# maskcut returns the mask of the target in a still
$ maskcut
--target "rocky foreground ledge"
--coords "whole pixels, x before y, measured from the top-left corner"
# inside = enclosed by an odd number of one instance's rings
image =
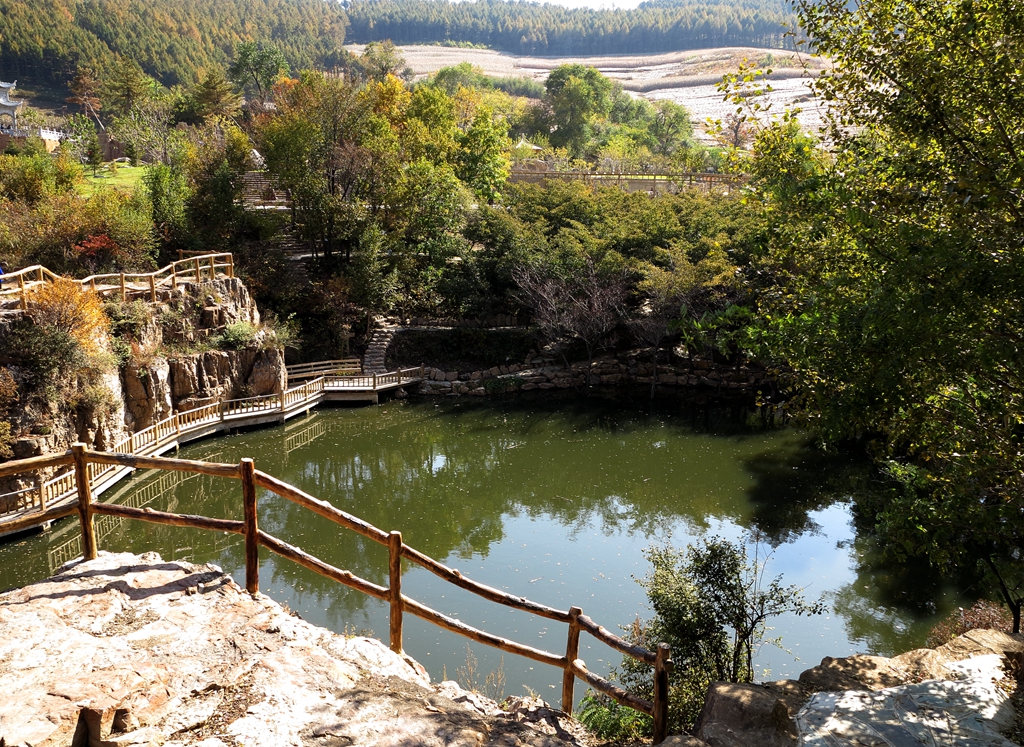
[[[424,669],[412,659],[395,654],[377,640],[339,635],[304,622],[265,596],[251,597],[216,566],[164,561],[154,553],[142,555],[101,553],[95,561],[70,563],[49,579],[0,594],[0,747],[63,745],[98,747],[144,745],[222,747],[345,747],[355,745],[559,747],[582,744],[570,718],[523,698],[509,714],[451,682],[432,685]]]
[[[334,747],[391,745],[436,746],[580,747],[588,741],[575,722],[536,699],[511,698],[507,711],[449,681],[434,685],[418,662],[395,654],[376,639],[338,635],[305,622],[265,596],[251,597],[216,566],[163,561],[158,555],[102,554],[95,561],[70,563],[49,579],[0,594],[0,747],[44,746],[101,747],[162,745],[166,747]],[[1007,693],[1024,667],[1024,638],[976,629],[936,649],[920,649],[889,659],[863,655],[825,660],[796,679],[764,684],[713,683],[693,736],[670,736],[664,744],[679,747],[1015,747],[998,732],[1021,734],[1019,718]]]

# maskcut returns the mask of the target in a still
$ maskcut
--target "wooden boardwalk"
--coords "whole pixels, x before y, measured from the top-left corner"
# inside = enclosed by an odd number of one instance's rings
[[[109,451],[144,456],[158,456],[185,443],[235,429],[282,423],[326,402],[378,402],[379,394],[422,382],[423,368],[419,367],[371,375],[336,373],[322,375],[287,389],[281,393],[215,403],[175,414],[114,444]],[[4,528],[58,506],[70,504],[79,499],[72,469],[34,486],[0,497],[0,538],[12,532]],[[126,467],[90,463],[88,471],[92,493],[97,496],[110,489],[132,470]],[[321,365],[326,369],[337,370],[336,361],[328,361],[321,364],[304,364],[305,367]],[[6,508],[5,502],[15,504]]]

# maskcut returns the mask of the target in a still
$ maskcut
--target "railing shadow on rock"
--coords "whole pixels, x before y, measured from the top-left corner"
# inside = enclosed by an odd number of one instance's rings
[[[561,708],[568,713],[572,710],[576,677],[623,705],[653,717],[654,744],[663,741],[667,734],[668,676],[672,665],[669,646],[661,642],[655,651],[634,645],[605,629],[575,606],[564,611],[481,584],[405,544],[399,531],[386,532],[256,468],[253,459],[245,458],[237,464],[217,463],[123,453],[101,452],[88,449],[84,444],[76,444],[66,453],[13,461],[0,465],[0,478],[71,465],[71,474],[78,497],[75,503],[47,509],[17,521],[18,528],[25,529],[77,514],[80,523],[82,555],[87,561],[97,557],[96,517],[113,517],[238,534],[245,538],[245,587],[252,595],[259,592],[259,547],[263,547],[314,572],[390,604],[389,643],[393,652],[403,652],[403,615],[408,612],[459,636],[563,670]],[[241,481],[244,519],[236,520],[166,512],[147,508],[93,501],[94,476],[110,469],[151,469],[193,473]],[[482,631],[427,607],[402,592],[402,559],[420,565],[447,582],[492,602],[569,625],[565,655],[556,654]],[[259,529],[257,487],[292,502],[344,528],[389,548],[389,587],[383,587],[330,564]],[[649,664],[654,668],[654,700],[643,699],[590,671],[578,656],[580,633],[584,631],[621,654]]]

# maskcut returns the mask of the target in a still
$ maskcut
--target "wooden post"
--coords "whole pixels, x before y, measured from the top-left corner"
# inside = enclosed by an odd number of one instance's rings
[[[211,281],[216,279],[215,257],[211,256],[209,260],[210,273],[210,277]]]
[[[45,512],[47,508],[46,492],[45,487],[45,482],[41,475],[36,476],[39,498],[40,510]]]
[[[228,254],[228,278],[234,278],[233,265],[233,254]]]
[[[375,371],[372,375],[372,387],[375,392],[377,389],[377,374]]]
[[[178,250],[179,257],[179,261],[183,260],[184,256],[184,251],[181,249]]]
[[[578,620],[582,613],[582,608],[572,606],[569,610],[570,617],[566,653],[566,659],[569,664],[578,658],[580,629]],[[567,714],[571,714],[573,709],[575,674],[568,665],[563,673],[561,709]]]
[[[83,555],[85,560],[94,560],[97,556],[96,537],[92,509],[92,501],[91,486],[89,482],[86,456],[85,452],[86,446],[82,443],[74,443],[72,447],[75,469],[75,476],[78,494],[78,508],[81,526]]]
[[[671,666],[669,645],[665,643],[659,643],[656,653],[654,680],[653,719],[653,744],[657,745],[666,739],[668,724],[668,703],[669,687],[668,676]]]
[[[198,257],[194,257],[194,266],[196,277],[197,284],[201,279],[201,270],[200,263]]]
[[[151,274],[149,276],[149,281],[151,297],[151,301],[155,302],[157,299],[156,292],[155,275]]]
[[[120,274],[120,284],[121,290],[122,302],[126,301],[126,284],[125,275],[122,271]]]
[[[401,560],[402,536],[400,532],[392,531],[388,536],[389,558],[389,587],[390,609],[390,649],[396,653],[402,653],[403,647],[403,605],[401,595]]]
[[[251,594],[257,594],[259,590],[259,549],[256,491],[254,461],[250,458],[243,458],[239,463],[243,495],[245,532],[246,578],[246,589]]]
[[[172,266],[172,290],[177,290],[177,281],[176,264],[172,263],[171,268]]]

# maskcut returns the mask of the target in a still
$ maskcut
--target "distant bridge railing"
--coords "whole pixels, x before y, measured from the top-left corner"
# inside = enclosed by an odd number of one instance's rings
[[[289,381],[318,377],[325,375],[340,375],[357,374],[362,372],[362,364],[359,358],[348,358],[290,365],[285,367]]]
[[[663,741],[667,734],[668,676],[672,665],[669,646],[661,642],[655,651],[632,644],[602,627],[575,606],[563,611],[481,584],[405,544],[399,531],[386,532],[255,468],[253,459],[244,458],[237,464],[217,463],[94,451],[79,443],[63,454],[25,459],[0,465],[0,478],[64,466],[73,466],[72,477],[77,496],[76,503],[51,509],[20,521],[22,529],[76,514],[79,518],[83,556],[87,561],[97,557],[96,515],[239,534],[245,538],[246,590],[255,595],[259,590],[259,547],[265,548],[316,573],[390,604],[389,647],[397,653],[403,652],[403,615],[407,612],[464,637],[562,670],[562,710],[572,711],[575,679],[579,678],[621,704],[653,717],[654,744]],[[243,520],[214,518],[94,501],[91,477],[108,469],[154,469],[187,472],[240,480],[243,500]],[[262,488],[389,549],[389,586],[381,586],[331,565],[259,529],[257,488]],[[564,656],[512,641],[473,627],[420,603],[402,593],[402,559],[418,564],[449,583],[495,603],[569,625]],[[589,670],[579,656],[579,638],[583,631],[620,653],[654,667],[654,700],[639,698]]]
[[[80,280],[72,279],[84,291],[93,291],[104,297],[119,295],[123,301],[135,295],[149,296],[150,300],[157,301],[157,291],[164,288],[176,289],[179,282],[197,282],[219,278],[234,278],[233,254],[229,253],[210,253],[179,260],[151,273],[110,273],[93,275]],[[41,265],[35,265],[0,275],[0,302],[13,298],[19,299],[22,310],[27,308],[33,290],[44,284],[63,278]]]
[[[671,193],[683,188],[730,188],[745,183],[746,177],[728,174],[692,172],[676,173],[624,173],[602,172],[550,171],[535,171],[512,169],[510,177],[511,182],[540,184],[547,180],[558,180],[581,181],[597,186],[618,186],[630,192],[644,191],[656,193]]]

